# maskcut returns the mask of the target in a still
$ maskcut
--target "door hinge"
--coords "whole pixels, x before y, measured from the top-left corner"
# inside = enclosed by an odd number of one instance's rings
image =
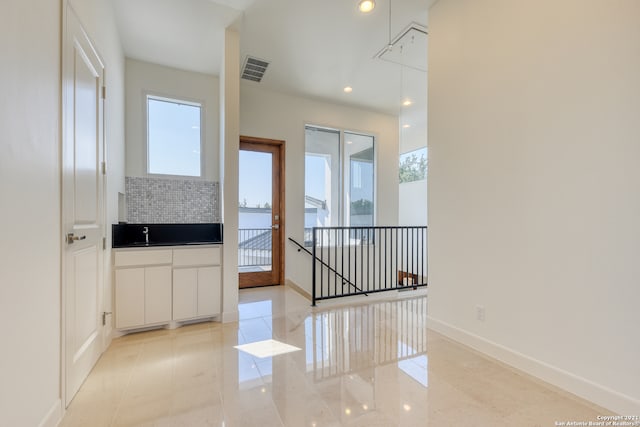
[[[106,324],[106,317],[107,315],[111,315],[113,313],[111,312],[103,312],[102,315],[102,325],[105,326]]]
[[[102,98],[102,99],[106,99],[106,86],[102,86],[101,94]]]
[[[101,173],[104,175],[106,175],[106,162],[102,161],[104,162],[101,162]]]
[[[106,250],[106,237],[103,237],[102,240],[102,246],[103,250]]]

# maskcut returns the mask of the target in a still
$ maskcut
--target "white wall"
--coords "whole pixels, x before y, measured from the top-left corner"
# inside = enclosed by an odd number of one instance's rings
[[[146,158],[146,125],[145,109],[146,97],[147,93],[173,98],[202,102],[205,111],[204,132],[204,177],[208,180],[219,181],[219,80],[216,76],[181,70],[126,58],[126,176],[142,177],[147,175]]]
[[[640,289],[640,220],[640,167],[640,2],[634,0],[600,1],[568,0],[562,1],[440,0],[429,11],[429,126],[430,326],[604,406],[624,414],[640,414],[640,341],[638,337]],[[486,321],[475,320],[475,305],[486,307]]]
[[[7,2],[0,16],[0,50],[3,64],[0,70],[0,146],[0,193],[2,201],[0,220],[5,226],[0,246],[0,322],[7,327],[2,341],[5,350],[0,357],[0,425],[15,426],[55,425],[61,415],[60,324],[61,320],[60,303],[61,291],[60,268],[61,252],[59,163],[60,141],[60,109],[61,1],[32,0],[27,2]],[[123,61],[108,0],[76,1],[79,16],[107,64],[107,84],[111,89],[105,112],[110,121],[106,130],[108,153],[111,164],[108,187],[108,217],[116,215],[117,188],[123,188],[123,114]]]
[[[399,184],[399,202],[398,206],[399,216],[399,225],[427,225],[427,180],[420,180]]]
[[[221,176],[221,191],[222,211],[224,227],[223,264],[223,279],[222,318],[223,322],[238,321],[238,299],[239,293],[238,262],[238,228],[239,184],[238,167],[239,163],[240,113],[239,103],[240,99],[240,47],[239,34],[234,30],[226,29],[224,39],[224,54],[222,60],[220,82],[220,135],[219,156]]]
[[[240,91],[240,134],[250,136],[284,140],[286,152],[286,229],[285,238],[290,236],[303,243],[304,215],[304,146],[305,124],[318,125],[373,134],[376,138],[376,152],[378,161],[376,198],[377,202],[376,221],[378,225],[396,225],[398,220],[397,204],[398,200],[398,121],[397,117],[344,106],[264,90],[253,85],[243,84]],[[311,292],[311,262],[307,255],[298,251],[290,242],[286,242],[285,277]]]
[[[60,408],[60,199],[59,171],[60,35],[60,3],[43,0],[26,2],[7,2],[0,16],[0,50],[2,57],[0,72],[0,148],[0,193],[2,202],[0,221],[4,225],[0,249],[0,321],[5,327],[0,360],[0,426],[37,426],[52,409]]]

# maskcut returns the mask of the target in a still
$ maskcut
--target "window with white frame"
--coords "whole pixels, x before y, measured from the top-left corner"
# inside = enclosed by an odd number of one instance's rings
[[[374,222],[375,202],[374,204],[375,174],[374,136],[313,126],[305,126],[305,228],[333,226],[372,226]]]
[[[202,177],[202,171],[202,104],[188,101],[160,97],[149,95],[146,98],[147,124],[147,170],[148,174],[173,175],[195,177]]]

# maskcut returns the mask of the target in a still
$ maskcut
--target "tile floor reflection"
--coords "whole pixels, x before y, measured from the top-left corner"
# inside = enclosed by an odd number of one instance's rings
[[[97,364],[68,409],[60,426],[318,426],[552,426],[556,420],[594,420],[606,411],[515,371],[444,338],[426,328],[426,296],[410,297],[359,305],[311,309],[307,300],[288,288],[276,287],[240,291],[240,322],[225,324],[207,322],[171,330],[160,330],[129,335],[116,339]],[[270,357],[255,357],[233,347],[265,340],[276,340],[302,349]]]

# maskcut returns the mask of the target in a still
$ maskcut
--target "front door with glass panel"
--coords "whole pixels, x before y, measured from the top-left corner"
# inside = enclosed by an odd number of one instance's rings
[[[239,284],[240,288],[281,284],[281,257],[283,228],[283,220],[280,208],[282,200],[281,178],[281,152],[282,142],[243,137],[240,142],[239,165],[239,223],[238,250]]]

